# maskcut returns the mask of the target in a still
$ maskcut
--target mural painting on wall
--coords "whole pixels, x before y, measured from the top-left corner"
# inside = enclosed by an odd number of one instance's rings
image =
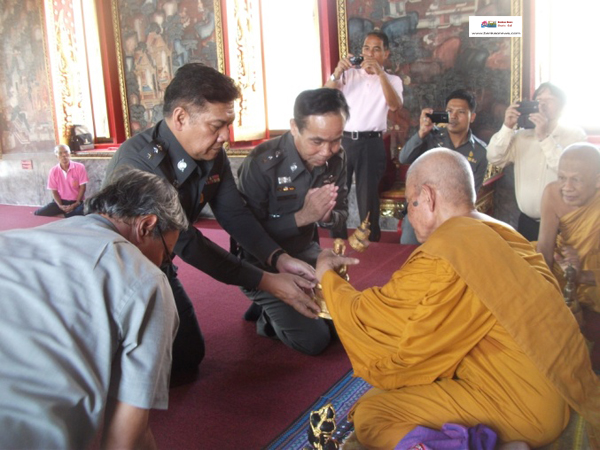
[[[39,0],[8,0],[2,2],[0,13],[0,77],[3,81],[0,85],[0,133],[1,149],[3,153],[35,152],[52,150],[55,144],[54,126],[49,82],[44,51],[44,32],[41,16],[42,6]]]
[[[119,0],[119,16],[126,91],[131,131],[132,136],[152,126],[162,119],[162,110],[164,91],[179,67],[190,62],[200,62],[218,68],[217,50],[215,40],[215,20],[213,0]]]
[[[475,92],[478,102],[476,119],[472,126],[473,132],[486,142],[501,126],[506,108],[510,103],[510,59],[511,43],[510,38],[469,38],[469,16],[510,16],[510,0],[347,0],[349,53],[359,54],[366,34],[376,28],[386,33],[390,41],[389,71],[401,77],[404,83],[404,108],[395,114],[390,114],[393,140],[400,147],[417,129],[421,109],[428,107],[443,111],[446,96],[455,89],[465,88]]]

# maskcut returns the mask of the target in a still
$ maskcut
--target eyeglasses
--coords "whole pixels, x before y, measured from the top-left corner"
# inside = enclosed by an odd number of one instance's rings
[[[164,239],[162,232],[160,232],[161,241],[162,241],[164,247],[165,255],[165,256],[161,265],[168,264],[172,264],[172,260],[171,253],[168,248]]]

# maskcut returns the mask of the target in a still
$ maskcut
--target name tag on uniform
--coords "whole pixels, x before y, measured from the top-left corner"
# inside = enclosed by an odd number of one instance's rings
[[[278,184],[286,184],[291,183],[291,177],[287,177],[287,176],[285,177],[278,177]]]
[[[293,200],[297,199],[297,195],[295,194],[289,194],[287,195],[281,195],[277,197],[277,201],[282,201]]]
[[[279,192],[286,192],[295,191],[295,187],[293,186],[281,186],[283,187],[278,187],[277,190]]]
[[[219,174],[216,174],[209,177],[208,178],[205,184],[207,185],[212,184],[218,183],[220,182],[220,178]]]

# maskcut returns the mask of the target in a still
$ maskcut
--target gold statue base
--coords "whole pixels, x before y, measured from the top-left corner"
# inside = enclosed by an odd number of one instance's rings
[[[366,218],[349,238],[348,242],[353,250],[360,253],[364,252],[366,250],[370,243],[368,239],[370,231],[369,213]],[[318,283],[315,289],[313,298],[321,308],[321,311],[318,315],[319,317],[332,320],[331,316],[322,293],[322,286]],[[337,255],[344,255],[345,253],[346,247],[343,240],[339,238],[334,240],[333,247],[333,252]],[[348,269],[346,265],[341,265],[336,271],[339,275],[347,281],[349,281]]]

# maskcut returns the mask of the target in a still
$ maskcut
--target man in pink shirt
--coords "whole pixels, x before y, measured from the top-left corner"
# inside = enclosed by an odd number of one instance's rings
[[[83,215],[83,203],[88,177],[84,164],[70,161],[70,149],[67,145],[61,144],[55,147],[54,152],[58,159],[59,163],[50,170],[47,189],[51,190],[54,200],[48,204],[40,208],[34,212],[35,215],[46,216],[55,216],[63,213],[67,217],[78,215]]]
[[[386,154],[382,135],[387,130],[387,115],[389,110],[395,111],[402,107],[402,96],[403,86],[400,78],[385,72],[383,66],[389,55],[389,41],[387,35],[378,31],[367,33],[361,53],[362,61],[358,60],[351,54],[340,60],[325,87],[338,89],[342,91],[350,108],[350,116],[346,123],[342,144],[347,156],[348,191],[351,187],[353,174],[355,172],[358,209],[361,223],[370,212],[371,232],[370,241],[378,241],[380,237],[379,214],[379,183],[385,171],[386,163]],[[343,229],[332,233],[333,237],[347,238],[347,231]]]

